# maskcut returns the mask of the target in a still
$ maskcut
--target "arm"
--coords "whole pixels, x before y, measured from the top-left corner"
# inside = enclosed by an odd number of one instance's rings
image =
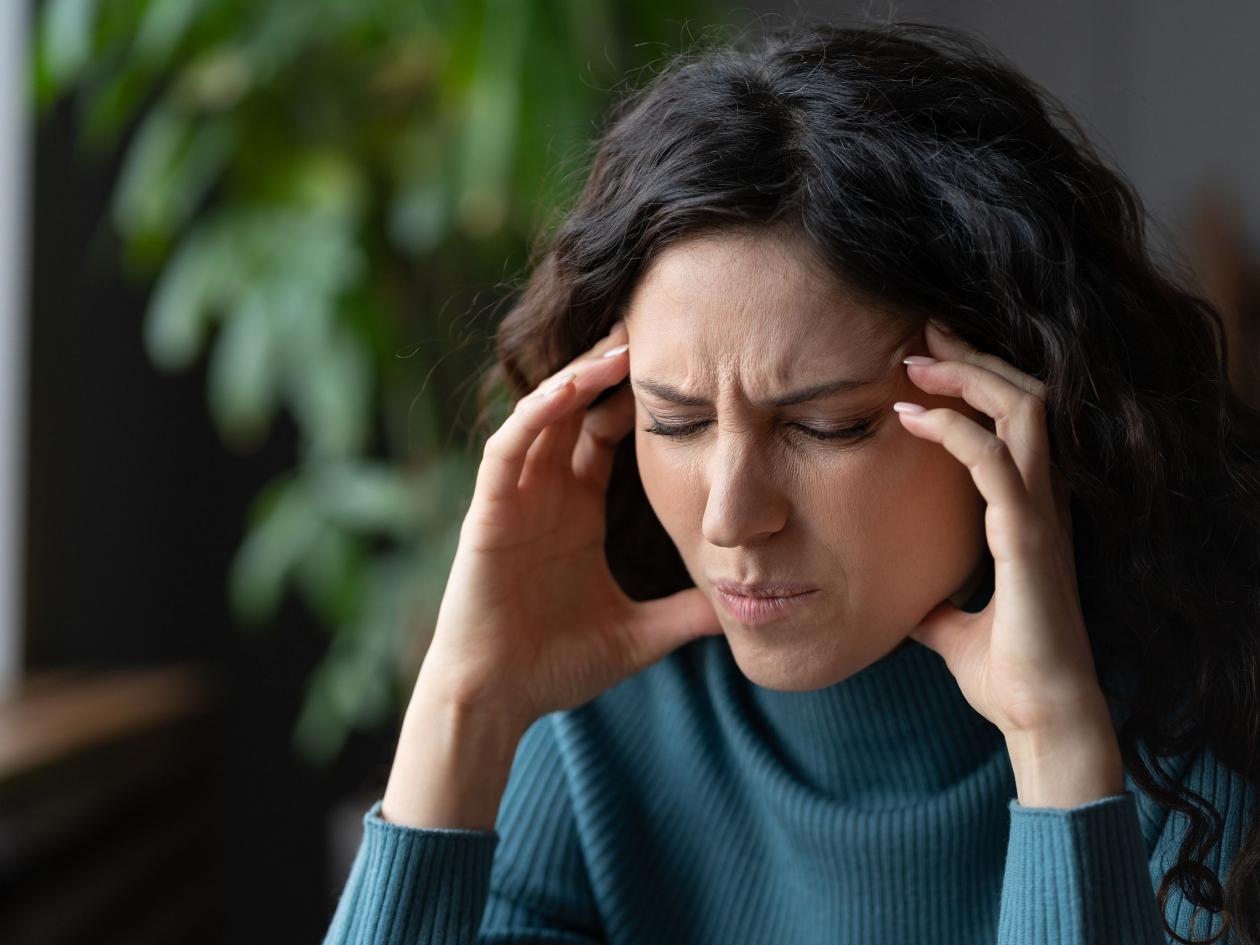
[[[998,945],[1081,945],[1085,943],[1124,943],[1134,945],[1166,945],[1167,939],[1154,890],[1173,863],[1185,832],[1185,818],[1168,818],[1160,830],[1153,850],[1149,850],[1140,823],[1137,797],[1132,790],[1115,789],[1113,759],[1108,750],[1094,755],[1078,741],[1073,765],[1061,764],[1058,776],[1052,763],[1030,767],[1018,748],[1011,753],[1023,797],[1010,800],[1011,826],[999,918]],[[1202,794],[1226,816],[1226,833],[1205,861],[1224,885],[1229,863],[1240,844],[1255,801],[1244,780],[1203,751],[1189,768],[1182,784]],[[1168,899],[1170,925],[1188,938],[1192,910],[1175,887]],[[1220,917],[1212,917],[1210,932],[1220,929]],[[1194,935],[1204,935],[1202,917]],[[1217,945],[1231,945],[1228,936]]]
[[[494,831],[407,827],[388,822],[380,816],[381,801],[374,803],[363,818],[364,834],[325,938],[324,945],[363,945],[367,943],[474,943],[486,898],[488,878],[499,837]]]
[[[1021,807],[1017,799],[1010,800],[1011,825],[998,926],[998,945],[1083,945],[1087,943],[1127,945],[1164,945],[1165,940],[1147,865],[1147,854],[1139,827],[1134,794],[1128,791],[1070,808]]]
[[[469,772],[470,793],[445,792],[447,799],[474,798],[470,811],[447,808],[455,827],[401,825],[380,816],[389,794],[365,813],[363,838],[323,944],[392,943],[462,945],[485,942],[519,945],[540,942],[598,945],[600,922],[588,885],[560,758],[548,716],[532,724],[519,741],[493,829],[478,820],[477,804],[485,802],[484,782],[493,780],[484,763]],[[439,810],[446,801],[425,804],[429,810]],[[418,775],[426,769],[418,764],[411,770]],[[420,811],[420,802],[413,800],[411,810]]]

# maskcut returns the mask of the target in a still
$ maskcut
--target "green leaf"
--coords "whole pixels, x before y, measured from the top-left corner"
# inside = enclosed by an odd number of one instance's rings
[[[459,450],[447,450],[432,457],[418,473],[412,490],[419,506],[420,522],[419,527],[427,536],[461,522],[471,502],[479,458],[466,456]]]
[[[511,0],[489,0],[489,15],[475,75],[468,96],[466,125],[460,150],[457,217],[463,230],[471,236],[481,238],[496,233],[506,220],[509,208],[509,167],[517,145],[519,109],[519,74],[529,33],[529,5]]]
[[[152,64],[165,62],[182,40],[199,13],[206,5],[205,0],[149,0],[138,28],[133,48],[135,55]]]
[[[239,47],[229,44],[223,44],[200,54],[181,73],[174,88],[173,99],[190,112],[203,111],[225,111],[237,105],[254,87],[257,77],[253,64]]]
[[[210,410],[221,433],[240,448],[257,446],[266,431],[277,407],[277,371],[279,362],[275,355],[275,340],[264,297],[248,294],[227,319],[213,349],[209,366],[208,395]]]
[[[92,34],[96,11],[96,0],[48,0],[39,21],[38,42],[43,74],[52,88],[59,91],[76,81],[90,60],[93,46]]]
[[[288,186],[283,197],[286,201],[335,220],[347,228],[355,225],[367,205],[369,189],[362,172],[346,154],[331,148],[321,148],[296,157],[288,171]]]
[[[153,77],[138,70],[126,69],[114,75],[104,77],[85,103],[85,114],[82,120],[84,147],[89,153],[112,155],[115,144],[124,135],[152,92]]]
[[[114,192],[112,207],[114,224],[124,236],[134,239],[149,238],[169,239],[184,224],[211,184],[216,180],[235,148],[236,138],[231,122],[220,118],[192,121],[160,105],[147,115],[127,153],[118,184]]]
[[[258,627],[293,592],[331,636],[328,652],[311,677],[293,734],[293,748],[309,760],[330,762],[354,728],[376,724],[405,703],[404,674],[417,668],[445,588],[478,466],[449,427],[472,393],[473,339],[485,339],[484,305],[549,212],[567,206],[582,175],[577,163],[596,118],[628,66],[660,56],[682,18],[714,6],[706,0],[647,0],[629,7],[606,0],[252,0],[46,0],[39,15],[32,67],[37,103],[73,90],[82,143],[126,147],[111,210],[130,270],[156,281],[144,324],[144,342],[151,361],[166,370],[188,369],[208,347],[206,395],[223,440],[234,447],[256,443],[282,410],[297,425],[297,466],[261,492],[226,578],[237,625]],[[449,305],[461,292],[482,288],[470,312]],[[399,356],[423,338],[420,357]]]
[[[302,597],[330,632],[350,621],[361,606],[365,594],[364,572],[370,558],[364,539],[336,527],[330,527],[322,530],[298,565],[296,578]]]
[[[290,480],[279,486],[268,498],[265,509],[247,534],[230,565],[228,580],[229,596],[235,615],[254,626],[274,614],[283,595],[288,578],[301,561],[306,550],[318,537],[325,525],[312,505],[300,480]]]
[[[334,327],[323,334],[309,331],[300,336],[302,364],[290,361],[286,376],[289,401],[304,435],[301,446],[305,457],[312,460],[344,457],[357,452],[366,444],[373,386],[373,368],[363,347],[349,331]]]
[[[422,256],[431,252],[447,238],[450,232],[451,210],[447,187],[439,181],[422,181],[401,190],[390,208],[389,215],[390,236],[394,242],[416,256]]]
[[[307,682],[306,691],[291,737],[291,744],[298,757],[314,766],[324,766],[331,762],[341,751],[350,730],[345,721],[338,715],[335,701],[329,693],[330,687],[329,678],[335,670],[333,665],[326,656],[324,661],[315,668]]]
[[[341,627],[309,682],[294,738],[295,747],[310,761],[324,764],[353,728],[373,725],[381,722],[391,709],[399,709],[399,649],[407,629],[402,608],[409,561],[391,554],[377,559],[368,577],[370,585],[357,618]]]
[[[170,264],[161,271],[144,320],[144,345],[150,361],[163,370],[173,372],[189,367],[205,345],[209,324],[209,297],[213,288],[214,248],[203,231],[192,234],[176,252]]]
[[[408,476],[396,467],[376,462],[336,462],[317,466],[311,477],[312,498],[331,522],[342,528],[366,534],[378,533],[401,537],[413,532],[420,520],[420,502],[416,477]]]

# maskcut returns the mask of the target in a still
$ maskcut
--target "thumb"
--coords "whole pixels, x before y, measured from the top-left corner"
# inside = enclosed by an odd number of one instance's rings
[[[961,649],[967,645],[966,625],[972,615],[953,604],[948,600],[944,600],[930,611],[908,636],[942,656],[948,666],[955,666]]]
[[[704,636],[721,635],[723,631],[717,615],[709,601],[698,588],[692,587],[664,597],[638,603],[633,621],[633,632],[639,648],[640,665],[648,665],[689,641]]]

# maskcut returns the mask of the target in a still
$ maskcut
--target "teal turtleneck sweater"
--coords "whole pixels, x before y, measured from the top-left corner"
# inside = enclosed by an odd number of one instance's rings
[[[840,945],[1166,945],[1154,889],[1176,858],[1187,821],[1157,806],[1126,776],[1126,792],[1067,809],[1021,807],[1003,736],[967,703],[941,657],[912,640],[841,683],[811,692],[784,692],[757,686],[741,675],[724,636],[699,638],[577,708],[545,715],[530,727],[519,744],[494,831],[411,828],[383,821],[378,799],[363,816],[364,834],[323,943],[396,943],[460,945],[475,943],[687,943],[826,943]],[[1206,861],[1223,881],[1255,808],[1255,789],[1204,750],[1162,766],[1215,804],[1225,817],[1224,837]],[[1192,930],[1190,906],[1174,886],[1166,910],[1173,927],[1188,938],[1218,932],[1221,917],[1202,914]],[[979,610],[993,591],[990,582],[965,607]]]

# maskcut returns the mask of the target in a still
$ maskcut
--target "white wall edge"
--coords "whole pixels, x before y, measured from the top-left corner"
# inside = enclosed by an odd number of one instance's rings
[[[28,250],[29,158],[31,109],[27,78],[30,35],[27,2],[0,2],[0,699],[15,690],[22,678],[25,598],[25,528],[28,320],[27,272]]]

